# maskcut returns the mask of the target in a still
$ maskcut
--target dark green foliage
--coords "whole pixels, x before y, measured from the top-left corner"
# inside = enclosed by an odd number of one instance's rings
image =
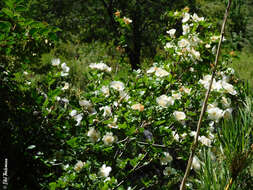
[[[31,5],[30,10],[33,17],[47,22],[53,25],[57,24],[65,32],[61,34],[62,39],[69,38],[73,34],[78,35],[78,39],[74,43],[85,42],[90,42],[94,40],[108,41],[113,39],[115,46],[122,45],[120,42],[123,36],[126,43],[124,44],[125,52],[129,58],[129,62],[134,70],[140,67],[140,61],[141,57],[154,57],[156,54],[156,49],[158,46],[158,41],[159,36],[165,33],[167,29],[166,26],[168,21],[163,15],[169,10],[174,10],[181,9],[188,6],[194,10],[195,0],[180,0],[176,2],[174,1],[161,0],[157,1],[150,0],[146,1],[137,1],[133,0],[129,1],[115,0],[85,0],[87,1],[79,0],[74,2],[65,0],[61,1],[55,1],[35,0]],[[122,32],[119,24],[115,21],[114,14],[118,10],[122,13],[120,14],[133,20],[131,24],[130,29],[127,33],[122,34]]]
[[[30,18],[25,17],[25,12],[29,11],[25,6],[24,1],[4,0],[2,4],[2,8],[0,11],[0,57],[1,65],[9,69],[16,69],[20,66],[19,62],[30,64],[32,60],[36,61],[38,55],[49,50],[50,46],[49,44],[57,38],[55,32],[60,30],[56,28],[50,27],[45,23],[39,22],[34,20]]]
[[[231,6],[230,13],[228,19],[227,25],[226,38],[230,43],[230,47],[234,49],[235,50],[242,50],[242,47],[244,47],[251,43],[248,38],[253,35],[249,28],[252,23],[253,22],[249,23],[250,16],[252,7],[251,2],[250,0],[233,0]],[[196,3],[197,12],[199,12],[212,20],[216,25],[216,27],[221,27],[222,22],[224,13],[228,0],[197,0]]]

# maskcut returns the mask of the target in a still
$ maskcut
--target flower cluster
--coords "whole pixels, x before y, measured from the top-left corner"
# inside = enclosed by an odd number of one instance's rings
[[[93,63],[88,66],[92,69],[96,69],[102,71],[111,72],[111,67],[107,66],[105,63],[102,62],[98,63]]]
[[[61,72],[61,76],[64,76],[62,77],[67,76],[69,75],[69,71],[70,69],[67,65],[66,63],[62,63],[61,65],[62,71]],[[55,58],[51,60],[52,65],[55,66],[59,66],[60,64],[60,59],[59,58]]]

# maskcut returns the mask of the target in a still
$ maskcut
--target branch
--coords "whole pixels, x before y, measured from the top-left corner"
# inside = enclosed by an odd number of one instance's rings
[[[117,184],[118,185],[114,187],[113,190],[115,190],[116,189],[126,181],[127,181],[128,177],[134,172],[138,170],[143,167],[143,165],[139,167],[138,167],[140,164],[146,157],[149,152],[150,151],[147,151],[144,156],[134,167],[127,175],[122,181]],[[149,164],[152,160],[152,159],[147,163]],[[145,165],[147,165],[146,163]]]
[[[150,145],[154,147],[165,148],[169,148],[167,146],[158,144],[152,144],[144,142],[138,141],[137,142],[138,144],[145,145]]]
[[[224,17],[221,31],[220,38],[216,55],[214,66],[213,68],[211,80],[207,91],[205,97],[203,105],[201,111],[200,117],[197,125],[197,129],[193,144],[191,148],[191,152],[189,157],[185,173],[182,181],[180,186],[180,190],[184,190],[186,181],[190,171],[193,159],[198,143],[198,138],[203,117],[206,109],[207,103],[211,89],[214,78],[216,71],[219,57],[220,53],[221,46],[223,37],[224,36],[225,28],[226,23],[228,15],[232,0],[229,0]]]

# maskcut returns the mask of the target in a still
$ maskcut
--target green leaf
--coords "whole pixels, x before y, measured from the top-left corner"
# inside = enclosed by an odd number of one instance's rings
[[[158,126],[166,122],[166,120],[159,120],[161,121],[157,121],[156,120],[155,125]]]
[[[38,29],[34,28],[32,28],[29,32],[29,33],[31,36],[35,35],[38,31]]]
[[[50,190],[55,190],[57,188],[57,184],[54,182],[52,182],[49,184]]]
[[[33,21],[35,22],[33,22],[29,25],[33,28],[45,28],[45,25],[41,22]]]
[[[7,32],[9,32],[10,31],[12,26],[10,22],[4,21],[0,21],[0,31]]]
[[[76,141],[77,141],[77,137],[75,137],[67,141],[67,144],[73,148],[77,147],[78,145]]]
[[[28,19],[24,21],[24,24],[27,25],[32,25],[30,24],[34,21],[30,19]]]
[[[0,41],[4,40],[5,39],[5,35],[4,34],[0,34]]]
[[[6,0],[3,2],[7,5],[6,6],[12,9],[14,8],[14,1],[10,0]]]
[[[6,8],[3,8],[1,11],[5,13],[5,14],[11,18],[13,18],[14,14],[13,13],[10,9]]]
[[[56,33],[51,33],[53,32],[49,33],[49,36],[50,40],[56,41],[57,40],[58,40]]]
[[[17,6],[16,7],[16,11],[21,12],[26,12],[27,10],[27,8],[21,5]]]

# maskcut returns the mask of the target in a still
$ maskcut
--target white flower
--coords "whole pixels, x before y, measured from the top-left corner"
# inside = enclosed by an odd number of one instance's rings
[[[154,67],[156,66],[152,67],[149,69],[147,71],[148,74],[155,72],[158,68],[159,67]]]
[[[212,47],[211,46],[210,44],[206,44],[205,47],[206,48],[208,49]]]
[[[225,111],[224,109],[223,116],[226,120],[227,119],[231,117],[232,115],[232,113],[233,109],[231,108],[227,108]]]
[[[72,110],[69,115],[72,117],[75,117],[73,116],[77,115],[77,110]]]
[[[180,48],[184,48],[190,46],[190,42],[189,41],[185,39],[180,39],[182,40],[178,41],[178,45]]]
[[[193,159],[192,164],[192,168],[195,170],[199,170],[201,167],[200,161],[197,156],[194,156]]]
[[[187,137],[187,133],[183,133],[182,135],[181,133],[181,138],[184,139]]]
[[[95,69],[108,72],[111,72],[111,67],[107,66],[105,63],[102,62],[98,63],[93,63],[88,66],[92,69]]]
[[[159,68],[158,68],[155,73],[156,76],[159,77],[164,77],[169,75],[169,74],[166,70]]]
[[[209,119],[213,120],[217,122],[223,117],[223,110],[219,109],[221,108],[215,107],[210,107],[212,108],[208,108],[207,111]]]
[[[174,113],[173,114],[176,119],[176,120],[181,121],[185,120],[186,118],[186,116],[184,112],[178,111],[174,111]]]
[[[214,108],[218,106],[218,103],[217,102],[213,102],[213,103],[208,105],[207,108],[207,109]]]
[[[87,109],[91,107],[92,107],[91,101],[90,103],[88,100],[79,100],[79,105],[85,107]]]
[[[195,50],[193,47],[190,51],[190,52],[197,60],[201,60],[200,56],[200,52]]]
[[[67,104],[69,103],[69,100],[67,98],[63,98],[60,100]]]
[[[178,100],[181,99],[182,96],[181,93],[177,93],[174,91],[172,91],[172,96],[173,98]]]
[[[66,64],[67,63],[63,63],[62,62],[61,67],[63,71],[63,72],[68,73],[70,69]]]
[[[110,94],[109,88],[106,86],[102,86],[101,91],[105,96],[106,97],[108,97]]]
[[[168,31],[167,32],[170,36],[171,38],[175,38],[176,29],[171,29]]]
[[[179,135],[174,131],[172,131],[172,135],[174,139],[174,140],[179,141]]]
[[[164,108],[166,108],[170,105],[173,105],[174,103],[174,98],[166,96],[167,95],[161,95],[160,97],[156,98],[156,101],[159,105],[160,106]]]
[[[117,119],[119,118],[115,117],[112,123],[108,124],[108,127],[111,128],[116,128],[114,129],[118,128],[117,121]]]
[[[174,12],[174,16],[176,16],[180,13],[177,11],[176,11]]]
[[[182,24],[183,34],[184,35],[185,35],[189,33],[190,32],[190,28],[188,24],[184,24],[183,26]]]
[[[222,89],[222,81],[220,80],[216,82],[215,78],[213,81],[212,88],[212,90],[214,90],[218,91]]]
[[[226,73],[233,75],[235,72],[233,68],[227,68]]]
[[[130,96],[124,91],[120,91],[120,100],[124,99],[124,100],[128,101],[130,98]]]
[[[226,92],[227,92],[232,95],[236,95],[237,94],[236,89],[235,91],[233,85],[230,84],[224,81],[222,81],[222,86]]]
[[[91,114],[96,114],[97,112],[90,101],[86,100],[79,100],[79,105],[83,107],[85,109]]]
[[[69,84],[70,83],[66,82],[65,81],[64,86],[61,90],[65,90],[69,89]]]
[[[191,88],[187,88],[183,86],[182,85],[181,89],[184,93],[189,94],[191,93]]]
[[[230,98],[222,97],[221,101],[222,105],[226,108],[230,107],[231,103],[231,102]]]
[[[123,83],[119,81],[113,81],[110,83],[110,87],[118,91],[123,91],[125,87],[124,88],[124,83]]]
[[[134,110],[137,110],[141,112],[144,110],[144,106],[142,104],[138,103],[133,105],[130,107]]]
[[[62,99],[58,96],[57,96],[54,98],[58,101],[60,101]]]
[[[166,167],[163,171],[163,173],[165,176],[169,176],[176,173],[175,169],[174,169],[170,167]]]
[[[212,36],[211,39],[212,42],[214,42],[220,39],[220,36]]]
[[[115,136],[114,137],[112,132],[111,132],[107,132],[105,136],[103,136],[103,139],[102,139],[105,145],[111,145],[116,142],[117,138]]]
[[[196,22],[204,21],[204,17],[198,17],[198,16],[195,12],[192,17],[193,21]]]
[[[54,66],[58,66],[60,63],[60,59],[59,58],[55,58],[51,60],[52,65]]]
[[[183,23],[187,22],[190,18],[190,14],[188,13],[184,13],[183,16],[182,23]]]
[[[210,75],[205,75],[203,78],[203,80],[200,80],[200,83],[204,85],[204,83],[208,82],[209,83],[211,79],[212,76]]]
[[[111,108],[110,106],[106,106],[102,107],[99,109],[104,111],[103,115],[104,117],[111,116],[112,115]]]
[[[207,75],[202,78],[204,79],[200,79],[199,82],[200,84],[204,85],[204,88],[208,89],[209,87],[209,86],[211,79],[212,76],[211,75]],[[221,83],[222,82],[216,82],[215,78],[214,80],[213,78],[212,90],[220,90],[222,88]]]
[[[195,46],[198,46],[199,43],[203,43],[204,42],[200,39],[199,39],[197,35],[193,35],[192,38],[193,41]]]
[[[74,169],[74,170],[78,172],[79,171],[82,169],[85,164],[85,162],[79,161],[75,164]]]
[[[70,75],[68,74],[70,73],[66,73],[62,71],[61,74],[62,77]]]
[[[63,71],[61,72],[61,76],[68,76],[69,73],[68,73],[70,69],[66,64],[67,63],[63,63],[62,62],[61,67]]]
[[[212,50],[211,50],[214,55],[216,54],[216,46],[213,46]]]
[[[227,82],[229,82],[230,78],[230,76],[225,75],[224,72],[221,72],[222,77],[222,81]]]
[[[87,135],[89,137],[91,142],[94,143],[99,141],[100,139],[100,133],[95,130],[94,128],[90,128]]]
[[[196,131],[191,131],[190,133],[190,137],[191,136],[195,138],[196,134]]]
[[[155,73],[155,75],[158,77],[164,77],[169,75],[169,73],[165,70],[161,68],[155,67],[151,67],[151,68],[147,70],[148,75],[150,73],[156,72]]]
[[[123,17],[123,20],[125,24],[129,24],[132,23],[132,20],[126,17]]]
[[[109,165],[108,168],[104,163],[103,165],[100,169],[99,172],[100,176],[104,177],[108,177],[112,169]]]
[[[174,45],[168,42],[167,42],[164,48],[167,49],[173,48],[174,46]]]
[[[207,147],[211,147],[211,143],[212,141],[208,138],[204,136],[200,136],[198,140],[204,145],[209,146]]]
[[[24,75],[28,75],[28,72],[26,71],[23,72]]]
[[[26,81],[27,86],[28,85],[31,85],[31,82],[30,81]]]
[[[211,129],[208,135],[208,138],[211,140],[213,140],[215,137],[213,133],[212,134]]]
[[[77,122],[76,126],[79,126],[82,120],[83,116],[83,114],[81,113],[79,114],[74,116],[75,121]]]
[[[172,162],[173,158],[172,157],[169,153],[170,152],[164,152],[162,158],[161,156],[160,161],[161,165],[166,165],[171,162]]]
[[[70,116],[74,118],[74,119],[77,123],[76,126],[80,125],[80,123],[82,120],[83,113],[82,115],[82,113],[78,114],[76,110],[72,110],[70,113]]]

